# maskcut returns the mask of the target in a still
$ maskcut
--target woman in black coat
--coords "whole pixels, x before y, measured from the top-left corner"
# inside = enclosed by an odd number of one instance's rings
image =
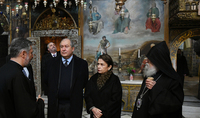
[[[98,59],[98,72],[90,78],[90,79],[87,84],[85,93],[85,97],[87,112],[90,113],[90,117],[93,118],[120,118],[121,114],[121,105],[122,93],[122,89],[121,84],[119,78],[115,75],[112,73],[113,63],[112,58],[108,55],[106,54],[102,54]]]

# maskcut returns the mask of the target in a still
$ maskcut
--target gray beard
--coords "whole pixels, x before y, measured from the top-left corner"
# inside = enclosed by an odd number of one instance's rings
[[[149,77],[155,74],[156,74],[157,70],[157,69],[154,65],[151,67],[149,67],[149,64],[146,64],[144,70],[143,69],[143,74],[145,77]]]

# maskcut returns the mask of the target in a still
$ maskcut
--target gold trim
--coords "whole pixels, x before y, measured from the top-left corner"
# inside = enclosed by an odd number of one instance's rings
[[[31,8],[32,10],[30,3],[29,5],[29,37],[31,37]]]
[[[173,66],[175,69],[176,71],[176,67],[175,64],[176,66],[176,61],[177,51],[179,47],[182,43],[183,42],[187,39],[191,37],[198,36],[200,36],[200,28],[194,28],[196,29],[191,29],[186,31],[182,33],[173,40],[170,45],[170,55],[172,62]]]
[[[128,111],[132,112],[134,108],[134,105],[137,95],[138,94],[141,87],[141,85],[131,84],[122,84],[123,91],[124,90],[128,90],[128,93],[125,95],[124,93],[123,96],[124,94],[127,98],[126,97],[127,101],[126,103],[126,100],[123,100],[123,97],[122,100],[124,103],[125,103],[123,108],[122,111]],[[130,98],[132,97],[131,94],[132,91],[130,90],[135,90],[134,93],[135,94],[136,94],[135,98]]]
[[[63,8],[59,7],[56,8],[59,9],[60,9],[64,11],[70,16],[74,23],[75,27],[76,30],[78,28],[76,23],[74,19],[68,11]],[[47,9],[40,14],[36,20],[33,26],[33,31],[39,19],[44,13],[50,9],[52,8],[49,8]]]

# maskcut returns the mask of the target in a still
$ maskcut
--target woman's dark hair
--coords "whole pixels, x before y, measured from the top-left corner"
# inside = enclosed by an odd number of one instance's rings
[[[102,54],[104,55],[100,55],[98,59],[98,60],[101,59],[107,63],[109,67],[111,65],[112,66],[110,70],[114,69],[113,68],[113,61],[111,57],[107,54]]]

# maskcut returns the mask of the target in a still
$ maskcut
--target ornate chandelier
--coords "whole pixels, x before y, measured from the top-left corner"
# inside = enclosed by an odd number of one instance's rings
[[[127,0],[114,0],[116,1],[116,5],[115,10],[118,12],[120,12],[122,8],[122,7],[125,3]]]
[[[114,0],[116,1],[116,5],[115,10],[118,14],[120,11],[120,15],[122,16],[123,19],[125,14],[123,7],[122,9],[122,7],[125,3],[127,0]]]
[[[83,10],[86,10],[87,4],[86,0],[75,0],[76,7],[77,6],[79,5],[85,9]],[[63,0],[63,4],[65,9],[68,5],[70,9],[72,5],[72,1],[74,0]],[[48,0],[34,0],[34,4],[35,6],[33,7],[37,7],[38,4],[39,6],[40,1],[44,1],[43,2],[45,8],[48,2]],[[60,0],[52,0],[53,2],[49,5],[52,7],[57,7],[60,2]],[[92,4],[92,0],[90,0],[89,2],[90,6]],[[21,1],[23,0],[19,0]],[[0,0],[1,1],[3,0]]]
[[[0,5],[2,6],[4,4],[5,0],[0,0]]]

